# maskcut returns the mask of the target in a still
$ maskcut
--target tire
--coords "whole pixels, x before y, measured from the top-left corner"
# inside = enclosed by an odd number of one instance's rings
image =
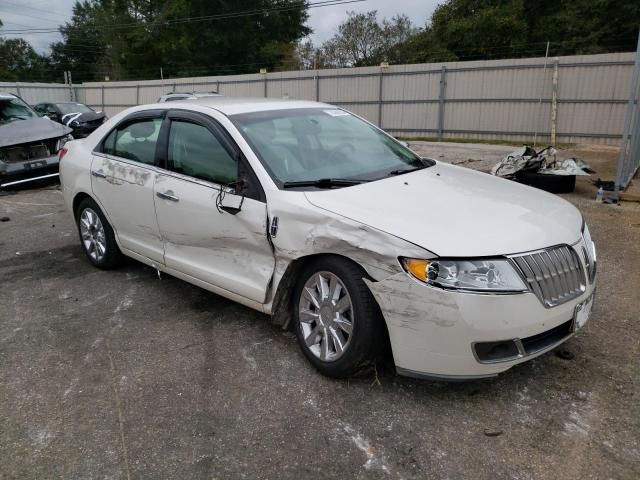
[[[78,233],[83,250],[92,264],[101,269],[107,270],[116,268],[122,264],[124,258],[116,242],[114,232],[100,208],[95,201],[90,198],[86,198],[81,201],[76,210],[76,222],[78,229]]]
[[[519,171],[516,174],[517,181],[551,193],[570,193],[575,190],[576,180],[576,175],[562,175],[542,174],[534,172]]]
[[[324,257],[308,264],[302,271],[298,279],[293,296],[293,307],[294,329],[301,348],[307,359],[324,375],[336,378],[345,378],[361,372],[371,366],[376,359],[381,347],[384,343],[384,330],[381,316],[377,303],[363,280],[365,273],[360,267],[346,260],[335,257]],[[320,294],[320,282],[326,286],[326,296]],[[344,349],[340,353],[340,345]],[[348,309],[343,308],[348,304]]]

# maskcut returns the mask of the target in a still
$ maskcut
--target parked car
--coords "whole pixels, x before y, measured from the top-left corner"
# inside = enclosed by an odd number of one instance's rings
[[[34,110],[18,96],[10,93],[0,93],[0,187],[5,187],[17,183],[42,177],[43,175],[52,176],[58,165],[58,152],[71,137],[71,129],[45,118],[40,118]]]
[[[76,102],[44,102],[35,105],[34,109],[42,116],[46,116],[50,119],[63,124],[73,129],[73,134],[74,138],[84,138],[105,122],[106,116],[104,112],[94,110],[85,104]]]
[[[222,96],[216,92],[189,92],[191,93],[183,92],[170,92],[170,93],[163,95],[158,99],[158,103],[162,103],[166,102],[186,100],[191,100],[201,98]]]
[[[389,341],[397,371],[404,375],[459,380],[492,376],[559,346],[585,325],[591,313],[596,273],[596,250],[579,210],[566,201],[551,194],[482,173],[420,157],[387,134],[358,116],[334,106],[314,102],[228,98],[202,98],[174,108],[164,103],[131,108],[114,117],[85,140],[72,143],[62,151],[61,175],[65,202],[78,226],[80,240],[90,262],[102,269],[116,268],[124,255],[270,315],[276,323],[292,325],[306,358],[325,375],[340,377],[351,375],[373,362],[385,343]]]

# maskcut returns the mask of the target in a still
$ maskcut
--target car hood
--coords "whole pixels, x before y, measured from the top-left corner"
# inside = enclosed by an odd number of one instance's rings
[[[38,117],[32,119],[15,121],[7,124],[0,125],[0,147],[8,146],[60,137],[73,132],[67,127],[43,117]]]
[[[420,246],[439,256],[491,256],[517,253],[539,249],[559,244],[572,244],[580,238],[582,218],[578,210],[568,202],[549,193],[479,172],[438,162],[434,167],[377,181],[339,189],[305,192],[308,201],[316,206],[386,232]]]
[[[74,120],[80,123],[91,122],[99,119],[103,119],[105,116],[105,112],[86,112],[82,113],[79,112],[75,113],[69,113],[62,116],[62,124],[68,125]]]

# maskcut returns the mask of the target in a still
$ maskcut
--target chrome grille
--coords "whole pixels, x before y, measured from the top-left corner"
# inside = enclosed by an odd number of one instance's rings
[[[528,285],[541,302],[549,308],[566,302],[580,295],[585,289],[585,278],[584,269],[579,257],[573,248],[565,245],[546,249],[538,252],[512,257],[516,264],[520,269]]]

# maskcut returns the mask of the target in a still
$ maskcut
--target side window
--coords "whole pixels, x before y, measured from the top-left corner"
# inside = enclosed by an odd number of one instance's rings
[[[155,119],[142,119],[126,124],[124,127],[113,130],[105,140],[103,146],[103,152],[112,155],[151,165],[154,164],[156,145],[162,121],[159,117]]]
[[[227,184],[237,180],[237,163],[209,129],[197,124],[178,120],[171,123],[168,148],[168,168],[173,171],[211,182],[222,184]]]

